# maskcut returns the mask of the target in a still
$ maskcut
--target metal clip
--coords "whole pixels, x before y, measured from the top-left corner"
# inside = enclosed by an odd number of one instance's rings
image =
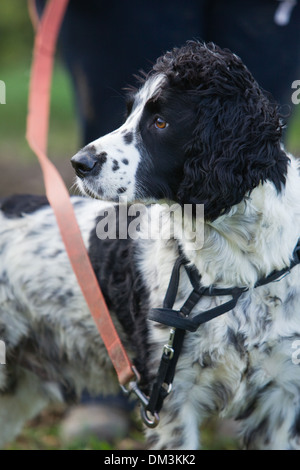
[[[169,338],[168,343],[164,345],[163,349],[163,353],[170,359],[172,359],[174,352],[173,345],[175,333],[176,330],[173,326],[170,330]]]
[[[149,404],[149,400],[143,392],[139,389],[138,385],[139,379],[139,375],[135,367],[132,367],[133,371],[135,375],[136,379],[135,381],[130,381],[127,386],[127,389],[124,385],[120,385],[120,386],[124,394],[128,397],[132,392],[136,396],[141,406],[140,412],[142,420],[147,427],[152,428],[156,427],[159,423],[160,419],[158,413],[154,413],[153,418],[149,418],[148,414],[149,412],[147,408]]]
[[[159,423],[160,419],[158,413],[155,412],[153,416],[153,419],[150,419],[148,416],[149,411],[144,407],[142,407],[141,410],[141,417],[144,423],[147,427],[151,428],[155,428]]]

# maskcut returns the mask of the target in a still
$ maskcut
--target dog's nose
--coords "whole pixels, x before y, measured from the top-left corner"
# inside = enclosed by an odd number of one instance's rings
[[[88,152],[89,151],[80,151],[71,158],[71,163],[74,169],[76,174],[79,178],[83,178],[89,174],[94,168],[97,164],[97,160],[93,154]]]

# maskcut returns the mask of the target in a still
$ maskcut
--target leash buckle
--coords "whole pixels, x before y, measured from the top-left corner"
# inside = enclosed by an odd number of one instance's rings
[[[168,338],[168,343],[164,345],[163,349],[163,353],[167,356],[169,360],[171,360],[174,354],[173,344],[174,340],[175,333],[176,329],[172,327],[170,330],[169,339]]]
[[[128,386],[120,385],[123,392],[126,396],[130,396],[133,393],[138,400],[141,406],[140,412],[142,420],[147,427],[151,428],[155,428],[159,423],[160,419],[158,413],[154,413],[152,418],[148,417],[149,410],[148,412],[147,408],[149,404],[149,400],[147,396],[141,391],[138,385],[140,380],[140,376],[138,372],[134,366],[131,366],[135,376],[135,380],[130,381],[127,385]]]

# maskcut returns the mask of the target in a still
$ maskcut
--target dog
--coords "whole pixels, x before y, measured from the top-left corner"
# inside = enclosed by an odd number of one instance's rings
[[[201,447],[200,424],[210,416],[231,417],[239,423],[243,448],[249,449],[298,449],[300,445],[300,372],[298,357],[300,333],[300,267],[293,261],[300,231],[300,186],[299,161],[285,151],[282,141],[283,123],[275,103],[260,87],[238,56],[213,44],[190,41],[159,58],[149,73],[140,79],[139,88],[129,90],[126,120],[120,128],[94,141],[79,151],[71,161],[77,176],[77,185],[85,195],[72,198],[74,208],[93,267],[120,336],[141,377],[140,386],[148,396],[157,375],[164,345],[169,341],[170,327],[162,321],[153,321],[150,312],[163,307],[176,260],[183,255],[186,267],[194,270],[201,286],[209,295],[201,295],[190,313],[191,322],[198,315],[225,304],[229,298],[226,289],[242,289],[234,307],[185,334],[172,385],[160,411],[160,422],[156,428],[146,430],[147,445],[152,449],[197,449]],[[0,396],[1,444],[12,440],[26,422],[53,401],[74,402],[85,387],[92,393],[114,392],[118,387],[115,373],[71,269],[52,210],[43,196],[15,196],[1,201],[0,224],[0,338],[6,346],[6,364],[0,366]],[[125,227],[119,226],[114,237],[99,236],[100,228],[121,220],[121,211],[138,201],[146,204],[134,236],[121,237]],[[173,203],[182,208],[187,204],[193,210],[183,219],[174,215],[168,236],[150,237],[145,228],[172,218],[167,209]],[[188,269],[181,268],[173,310],[179,310],[192,292]],[[189,232],[203,231],[203,244],[197,247],[191,236],[176,237],[176,228],[186,220],[193,221]],[[204,206],[204,219],[197,217],[197,206]],[[121,221],[128,231],[134,216]]]

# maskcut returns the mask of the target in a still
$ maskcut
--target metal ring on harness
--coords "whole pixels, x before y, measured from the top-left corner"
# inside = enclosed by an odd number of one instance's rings
[[[127,389],[124,385],[120,385],[120,386],[124,394],[128,396],[133,393],[138,400],[141,406],[140,412],[142,420],[147,427],[151,428],[155,428],[159,423],[160,419],[158,413],[155,412],[153,415],[153,419],[150,419],[147,413],[148,412],[147,408],[149,404],[149,400],[147,396],[140,390],[138,384],[140,377],[135,367],[133,365],[132,369],[135,375],[136,379],[135,381],[129,381]]]
[[[143,406],[142,406],[140,411],[141,417],[144,423],[145,424],[150,428],[154,428],[158,425],[160,420],[159,416],[157,412],[154,413],[152,421],[150,418],[149,418],[147,413],[150,412]]]

